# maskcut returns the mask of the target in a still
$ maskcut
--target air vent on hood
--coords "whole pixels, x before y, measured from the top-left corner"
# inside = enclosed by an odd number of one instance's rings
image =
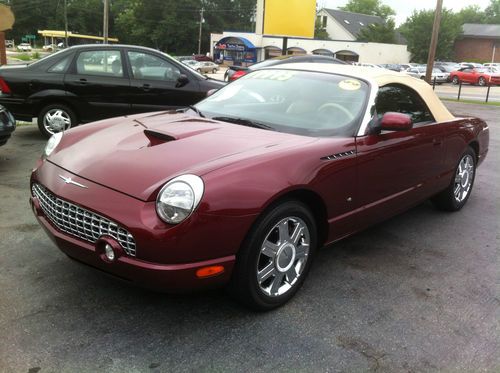
[[[321,160],[336,160],[338,159],[347,157],[352,155],[356,153],[355,152],[354,150],[350,150],[350,151],[338,153],[326,156],[321,158]]]
[[[176,138],[165,133],[161,132],[157,132],[152,130],[147,129],[143,131],[145,132],[144,133],[149,140],[150,141],[150,145],[148,146],[155,146],[164,143],[177,140],[176,139]]]

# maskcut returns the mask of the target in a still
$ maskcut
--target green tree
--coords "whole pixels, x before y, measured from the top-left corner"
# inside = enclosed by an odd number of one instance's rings
[[[486,16],[485,12],[481,10],[481,8],[477,5],[469,5],[459,11],[456,15],[458,20],[461,24],[468,23],[486,23]]]
[[[496,24],[500,24],[500,0],[490,0],[490,2],[489,6],[485,9],[485,13],[486,17],[485,23]]]
[[[315,22],[315,25],[314,38],[320,40],[331,40],[328,33],[324,27],[322,25],[321,20],[317,18]]]
[[[395,23],[393,19],[388,19],[385,23],[379,24],[372,24],[365,27],[359,32],[358,37],[358,41],[370,42],[383,43],[396,43],[395,27]]]
[[[345,11],[364,14],[379,16],[385,20],[390,19],[388,18],[396,14],[394,10],[389,6],[385,5],[379,0],[349,0],[347,4],[343,7],[338,8]]]
[[[426,62],[431,38],[431,31],[433,26],[434,14],[434,10],[423,10],[414,12],[398,30],[404,35],[408,42],[408,48],[412,55],[412,60],[416,62],[422,63]],[[436,59],[441,60],[449,60],[454,58],[454,41],[461,32],[462,25],[459,19],[451,10],[443,9],[441,21],[436,52]]]

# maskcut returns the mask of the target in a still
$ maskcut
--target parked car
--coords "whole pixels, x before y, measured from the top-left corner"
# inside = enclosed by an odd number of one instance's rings
[[[213,62],[212,58],[208,57],[207,55],[201,54],[197,54],[192,56],[193,59],[200,62],[200,61]]]
[[[306,278],[317,249],[397,214],[430,198],[438,208],[454,212],[463,208],[471,194],[477,167],[488,153],[489,127],[482,119],[453,116],[425,82],[388,70],[329,64],[295,63],[254,71],[226,86],[186,111],[137,115],[132,118],[116,118],[72,129],[51,137],[31,177],[31,205],[39,222],[55,244],[71,258],[133,283],[166,291],[181,291],[227,284],[233,295],[251,307],[265,310],[281,306],[296,293]]]
[[[421,64],[415,63],[408,63],[406,64],[401,64],[402,71],[406,71],[410,69],[411,68],[421,67]]]
[[[437,69],[439,69],[439,70],[447,75],[447,82],[450,82],[451,80],[451,75],[450,77],[451,72],[456,70],[460,68],[461,67],[457,64],[440,64],[434,67]]]
[[[461,68],[457,70],[450,73],[450,77],[453,84],[467,83],[475,85],[484,86],[488,84],[496,85],[500,85],[500,73],[496,72],[490,67],[488,68]]]
[[[22,43],[18,45],[17,44],[17,49],[21,51],[28,52],[32,50],[32,48],[30,44],[26,43]]]
[[[500,63],[484,63],[483,66],[486,67],[493,67],[497,69],[500,69]]]
[[[437,84],[441,84],[449,80],[449,74],[445,73],[440,70],[436,68],[433,68],[431,75],[431,80],[433,81],[435,80]],[[426,67],[418,67],[414,68],[411,68],[405,72],[409,75],[420,79],[425,80],[426,74]]]
[[[16,123],[14,118],[8,110],[0,104],[0,146],[5,145],[16,127]]]
[[[225,83],[210,79],[185,66],[168,55],[152,49],[142,47],[122,45],[102,45],[94,44],[71,47],[26,66],[6,67],[0,68],[0,84],[2,91],[0,102],[10,110],[16,119],[32,121],[33,116],[37,118],[40,131],[46,136],[68,129],[78,124],[121,115],[153,111],[175,109],[196,103],[205,97],[207,91],[221,87]]]
[[[246,74],[249,72],[272,66],[289,63],[323,63],[342,64],[346,64],[346,62],[332,57],[321,55],[284,55],[265,60],[249,66],[248,67],[238,66],[231,66],[225,71],[224,80],[233,81]]]
[[[460,67],[473,68],[483,67],[483,65],[479,63],[469,62],[463,62],[459,63]]]
[[[198,61],[194,60],[182,60],[181,62],[186,65],[192,68],[199,63]]]
[[[385,68],[394,71],[399,72],[404,71],[404,68],[399,64],[380,64],[379,66],[383,68]]]
[[[219,69],[219,65],[216,64],[212,62],[197,62],[197,63],[191,66],[193,69],[201,73],[213,73],[215,74]]]
[[[49,52],[56,51],[58,47],[57,46],[56,44],[47,44],[42,47],[43,50]]]

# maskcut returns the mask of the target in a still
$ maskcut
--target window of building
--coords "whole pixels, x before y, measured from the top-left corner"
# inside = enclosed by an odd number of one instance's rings
[[[380,88],[377,97],[375,106],[378,117],[380,118],[387,112],[397,112],[409,115],[415,124],[422,124],[432,122],[434,122],[434,118],[427,107],[425,103],[417,93],[410,88],[400,85],[388,85]]]
[[[322,27],[325,28],[327,27],[327,16],[323,16],[322,19]]]

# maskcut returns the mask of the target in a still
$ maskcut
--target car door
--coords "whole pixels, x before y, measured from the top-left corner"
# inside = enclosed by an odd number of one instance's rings
[[[79,115],[83,121],[87,121],[123,115],[130,113],[130,107],[128,95],[130,91],[130,81],[123,63],[123,55],[120,49],[115,47],[105,48],[100,47],[93,49],[84,49],[78,53],[64,79],[64,84],[70,100],[76,101],[81,109]]]
[[[360,210],[359,223],[362,227],[370,225],[384,218],[402,211],[414,204],[427,198],[444,172],[443,165],[444,153],[442,128],[435,121],[422,98],[412,89],[403,85],[388,85],[380,88],[376,102],[376,113],[372,121],[380,120],[383,114],[387,112],[398,112],[410,115],[414,124],[412,130],[385,132],[374,132],[357,138],[358,172],[358,180],[359,196],[357,205]]]
[[[472,83],[473,81],[473,69],[469,68],[465,68],[467,69],[462,70],[460,76],[461,74],[460,79],[461,81],[467,83]]]
[[[131,103],[132,110],[137,113],[142,112],[175,109],[187,106],[197,102],[205,96],[205,92],[201,92],[198,80],[194,78],[183,68],[166,57],[144,51],[128,49],[126,54],[129,62],[129,69],[131,76],[131,85],[133,92]],[[178,79],[181,75],[188,76],[187,81],[183,84],[179,84]]]

